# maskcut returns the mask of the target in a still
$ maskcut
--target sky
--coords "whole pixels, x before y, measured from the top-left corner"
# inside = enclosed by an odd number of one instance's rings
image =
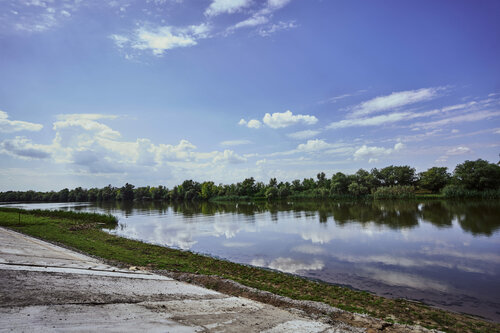
[[[410,165],[420,172],[434,166],[447,166],[451,172],[458,163],[479,158],[498,163],[500,146],[500,1],[422,0],[394,0],[374,1],[338,0],[0,0],[0,190],[59,190],[63,188],[121,186],[127,181],[137,186],[176,185],[187,179],[228,184],[251,177],[267,183],[272,176],[282,181],[312,177],[323,171],[329,176],[339,171],[348,173],[393,165]]]

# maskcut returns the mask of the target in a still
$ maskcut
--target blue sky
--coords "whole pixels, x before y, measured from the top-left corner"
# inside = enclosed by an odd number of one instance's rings
[[[497,163],[500,150],[500,1],[485,1],[227,0],[126,0],[120,1],[48,0],[0,1],[0,190],[58,190],[65,187],[121,186],[125,182],[141,185],[175,185],[186,179],[231,183],[251,176],[266,182],[273,176],[283,181],[315,176],[320,171],[330,174],[391,165],[411,165],[421,172],[432,166],[453,167],[464,160],[482,158]]]

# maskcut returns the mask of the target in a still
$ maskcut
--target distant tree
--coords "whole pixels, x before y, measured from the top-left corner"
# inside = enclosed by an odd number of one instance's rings
[[[369,193],[369,189],[366,186],[358,184],[357,182],[352,182],[348,187],[348,192],[353,195],[359,196],[360,195],[368,194]]]
[[[426,171],[419,174],[419,179],[418,184],[421,188],[437,193],[443,188],[450,182],[451,176],[447,171],[447,167],[432,167]]]
[[[202,199],[207,200],[217,195],[218,190],[216,185],[212,182],[210,181],[211,182],[206,182],[202,183],[201,188],[201,197]]]
[[[165,195],[167,191],[165,187],[161,185],[157,186],[159,187],[152,187],[149,189],[150,195],[150,197],[154,200],[160,200],[164,199]]]
[[[292,181],[291,188],[292,186],[292,191],[296,192],[300,192],[302,189],[301,181],[298,179],[296,179]]]
[[[192,201],[197,199],[198,197],[198,192],[193,188],[192,188],[185,192],[184,199],[187,201]]]
[[[275,187],[268,187],[265,193],[265,197],[269,200],[272,200],[278,198],[278,189]]]
[[[88,190],[88,201],[94,202],[98,200],[98,194],[99,190],[96,188],[92,188]]]
[[[416,178],[416,173],[415,169],[408,166],[392,166],[392,165],[379,170],[376,169],[372,170],[372,174],[380,181],[382,186],[407,185],[414,185]]]
[[[330,189],[330,193],[333,194],[347,194],[348,192],[348,187],[349,183],[348,179],[346,175],[340,172],[338,172],[332,176]]]
[[[312,190],[316,188],[316,183],[313,178],[304,178],[302,182],[302,188],[307,191],[308,190]]]
[[[474,161],[466,161],[463,163],[456,166],[453,177],[456,183],[463,186],[467,189],[473,190],[500,189],[500,166],[481,159]]]
[[[367,171],[363,169],[359,169],[354,176],[355,176],[356,182],[360,185],[367,188],[369,193],[370,192],[376,190],[380,185],[380,181],[374,174]]]
[[[134,199],[134,185],[127,183],[120,189],[121,199],[124,201],[133,201]]]
[[[248,196],[254,195],[256,193],[255,186],[255,181],[253,177],[249,177],[251,178],[247,178],[240,184],[239,189],[239,195]]]
[[[329,181],[326,177],[326,176],[324,172],[321,172],[317,174],[317,188],[328,188],[329,186]]]
[[[292,193],[291,188],[291,184],[288,182],[282,183],[284,182],[280,182],[280,183],[278,186],[278,197],[282,199],[284,199],[286,198]]]
[[[117,189],[113,187],[112,186],[110,183],[109,185],[105,187],[100,190],[100,194],[101,200],[105,201],[116,200],[117,198]]]
[[[60,202],[66,202],[68,201],[69,193],[69,189],[66,188],[60,191],[59,192],[59,198],[58,198]]]

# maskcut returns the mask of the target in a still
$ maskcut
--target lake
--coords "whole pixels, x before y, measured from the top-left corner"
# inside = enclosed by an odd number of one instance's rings
[[[272,269],[375,293],[382,296],[415,300],[446,309],[478,315],[500,323],[500,201],[449,201],[433,200],[427,201],[310,202],[282,203],[190,203],[170,204],[153,202],[141,203],[64,203],[22,204],[10,205],[23,208],[64,209],[110,213],[119,217],[119,226],[110,233],[155,244],[202,253],[236,262]]]

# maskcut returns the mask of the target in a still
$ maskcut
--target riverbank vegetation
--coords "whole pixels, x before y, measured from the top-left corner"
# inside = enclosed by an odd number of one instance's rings
[[[297,179],[290,182],[280,182],[274,177],[267,183],[255,181],[253,176],[237,183],[227,185],[221,184],[217,185],[211,181],[200,182],[187,180],[169,190],[166,186],[149,187],[137,187],[128,183],[121,187],[107,186],[103,188],[84,189],[80,187],[70,190],[66,188],[57,192],[14,191],[0,192],[0,202],[37,202],[128,201],[162,200],[172,202],[206,200],[229,201],[268,200],[343,199],[356,199],[363,198],[386,199],[424,197],[466,198],[473,197],[494,199],[500,197],[500,166],[484,160],[479,159],[475,161],[467,161],[456,166],[453,173],[449,173],[446,167],[433,167],[418,174],[411,166],[390,166],[380,169],[375,168],[370,171],[360,169],[354,174],[334,173],[330,178],[323,172],[317,174],[316,179],[312,178]]]
[[[194,274],[193,276],[216,276],[238,282],[244,285],[299,300],[310,300],[322,302],[342,309],[359,313],[365,313],[377,318],[409,324],[416,324],[449,332],[500,332],[500,325],[479,319],[476,317],[444,311],[415,302],[399,299],[390,299],[377,296],[367,292],[353,290],[349,288],[313,281],[293,275],[234,263],[193,253],[140,242],[115,236],[101,230],[104,225],[97,222],[108,220],[107,216],[89,220],[90,215],[75,214],[71,216],[52,211],[43,213],[39,211],[15,210],[0,208],[0,226],[7,227],[37,237],[61,244],[104,259],[121,266],[138,266],[153,270],[164,270]],[[223,289],[222,284],[206,278],[206,287],[218,290]]]

